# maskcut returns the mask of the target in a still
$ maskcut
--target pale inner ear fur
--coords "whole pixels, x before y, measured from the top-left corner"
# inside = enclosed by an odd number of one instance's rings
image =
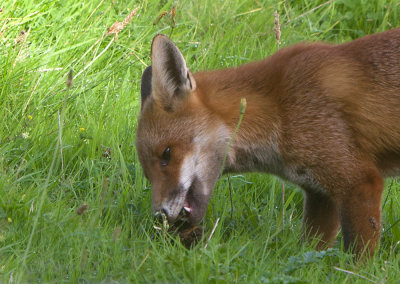
[[[194,78],[186,65],[185,59],[180,51],[168,37],[163,35],[158,35],[153,39],[152,48],[152,81],[153,95],[156,102],[160,103],[166,110],[170,111],[174,110],[181,100],[187,97],[191,91],[194,91],[196,86]]]

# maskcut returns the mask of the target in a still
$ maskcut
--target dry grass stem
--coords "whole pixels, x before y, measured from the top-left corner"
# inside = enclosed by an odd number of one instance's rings
[[[176,25],[176,19],[175,21],[176,15],[176,8],[177,7],[173,6],[170,12],[164,11],[154,20],[153,25],[157,25],[162,18],[166,16],[170,16],[169,17],[171,21],[170,25],[171,29],[171,32],[170,37],[172,33],[172,32]]]
[[[69,70],[67,80],[66,82],[67,88],[71,88],[73,84],[73,71],[71,68],[70,71]]]
[[[26,32],[23,30],[22,30],[19,35],[16,39],[15,41],[15,45],[19,44],[20,42],[24,42],[26,37]]]
[[[163,11],[155,20],[153,23],[153,25],[157,25],[160,20],[169,13],[167,11]]]
[[[25,46],[27,39],[29,36],[31,28],[29,28],[27,32],[23,31],[21,31],[19,36],[16,38],[15,43],[15,50],[19,44],[20,43],[21,43],[20,48],[18,52],[18,54],[15,58],[11,71],[12,74],[17,62],[20,61],[24,60],[28,55],[25,49]]]
[[[370,282],[373,283],[379,283],[371,279],[356,273],[348,270],[343,269],[336,267],[334,267],[335,270],[346,273],[352,275],[356,276],[360,278]]]
[[[208,244],[208,243],[211,239],[216,229],[216,227],[217,227],[220,220],[220,217],[218,217],[216,222],[207,241],[207,242],[204,247],[205,248],[207,248]]]
[[[133,17],[137,14],[137,9],[138,11],[139,7],[134,8],[131,13],[121,22],[116,21],[109,29],[108,27],[107,35],[114,34],[115,36],[115,40],[119,39],[118,38],[118,34],[129,24]]]
[[[262,10],[264,8],[257,8],[246,12],[240,13],[234,16],[237,17],[238,17],[254,13]]]
[[[149,257],[149,253],[148,252],[137,268],[136,271],[139,271],[140,269],[148,258]]]
[[[42,75],[40,75],[30,95],[27,102],[26,103],[22,112],[22,115],[24,115],[29,104],[38,86],[41,79],[42,79]]]
[[[133,54],[142,64],[146,67],[149,65],[143,61],[134,51],[132,51],[127,55],[129,56]]]
[[[279,15],[277,11],[274,11],[274,19],[275,17],[274,24],[274,29],[276,41],[279,50],[280,43],[281,33],[280,27],[279,16]]]

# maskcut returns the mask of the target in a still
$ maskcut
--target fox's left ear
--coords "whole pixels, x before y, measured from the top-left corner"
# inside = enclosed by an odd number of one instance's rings
[[[189,96],[190,92],[194,91],[196,87],[195,81],[191,73],[187,67],[183,55],[173,42],[166,35],[158,35],[153,39],[151,56],[152,62],[152,93],[156,102],[161,104],[164,109],[168,111],[174,111],[181,101]]]

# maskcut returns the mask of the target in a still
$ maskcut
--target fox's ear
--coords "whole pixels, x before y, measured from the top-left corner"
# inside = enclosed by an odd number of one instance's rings
[[[195,81],[191,73],[187,67],[183,55],[173,42],[166,35],[158,35],[153,39],[151,57],[152,61],[152,85],[153,95],[156,102],[161,104],[164,109],[168,111],[173,111],[180,103],[184,99],[190,94],[190,92],[195,90],[196,86]]]
[[[152,66],[150,65],[144,70],[141,81],[141,111],[143,108],[143,106],[146,99],[150,96],[152,89]]]

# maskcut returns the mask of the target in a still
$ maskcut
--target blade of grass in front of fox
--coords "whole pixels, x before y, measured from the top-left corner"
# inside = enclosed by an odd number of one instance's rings
[[[240,103],[240,107],[239,111],[240,113],[239,120],[233,133],[230,139],[226,148],[224,157],[220,172],[220,176],[221,176],[224,170],[227,157],[233,141],[235,138],[241,124],[247,105],[247,103],[246,98],[241,98]],[[228,175],[228,183],[230,195],[231,209],[231,213],[230,215],[232,220],[233,209],[232,192],[230,181],[230,177]]]
[[[228,154],[229,151],[231,147],[232,143],[236,136],[240,126],[246,109],[247,103],[246,98],[241,98],[240,105],[240,113],[239,120],[233,133],[230,139],[226,148],[225,153],[223,160],[222,166],[221,167],[220,174],[221,176],[225,167],[226,161]]]
[[[281,31],[279,17],[279,13],[276,11],[274,11],[274,29],[277,48],[279,51],[280,45]],[[281,195],[282,197],[282,222],[284,222],[285,212],[285,181],[281,181],[282,185]]]

